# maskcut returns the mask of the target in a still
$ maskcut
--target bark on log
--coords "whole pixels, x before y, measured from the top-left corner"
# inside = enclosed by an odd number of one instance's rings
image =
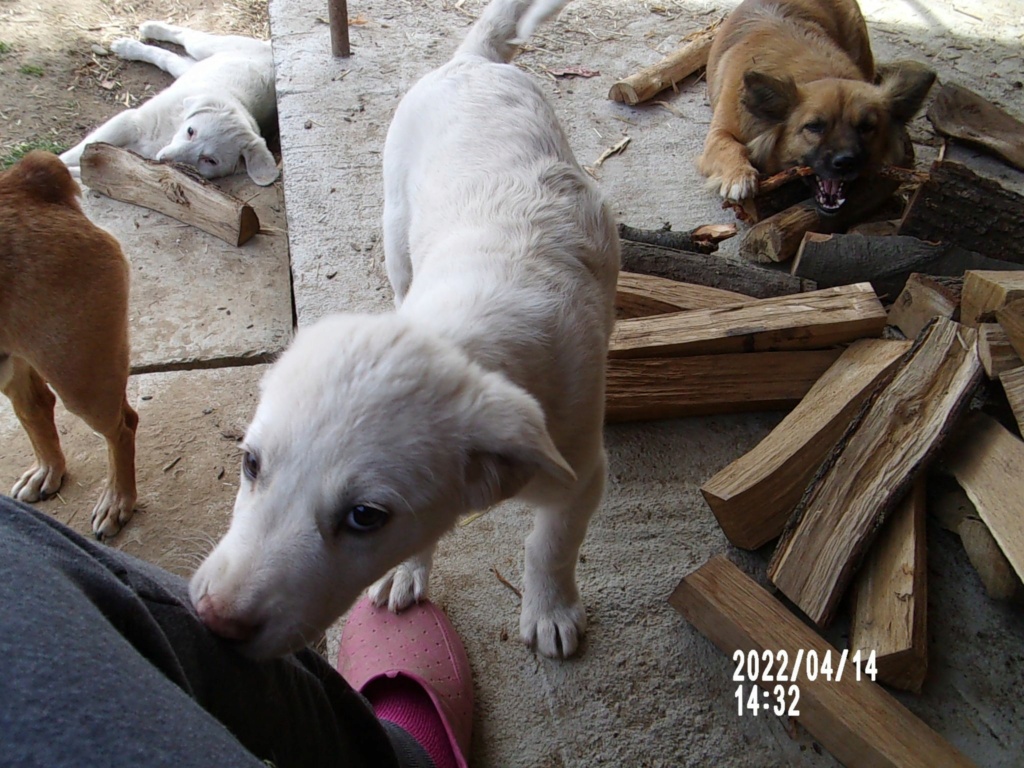
[[[940,134],[980,147],[993,153],[1012,166],[1024,171],[1024,124],[1000,108],[973,92],[956,84],[946,83],[937,94],[927,112],[927,117]]]
[[[608,99],[632,106],[648,100],[666,88],[673,87],[679,82],[707,65],[709,52],[720,22],[717,22],[694,36],[676,51],[652,65],[614,84],[608,94]]]

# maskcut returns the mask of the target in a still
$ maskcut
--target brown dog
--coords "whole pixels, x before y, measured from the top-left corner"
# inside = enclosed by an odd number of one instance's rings
[[[771,174],[798,165],[810,166],[817,176],[809,177],[820,212],[834,214],[883,165],[912,163],[912,150],[904,126],[919,110],[936,76],[929,68],[914,62],[897,62],[876,73],[865,23],[856,0],[744,0],[723,23],[710,50],[707,72],[709,96],[714,112],[699,168],[724,198],[743,199],[756,193],[758,171]]]
[[[30,503],[58,492],[67,469],[54,422],[55,398],[46,383],[50,384],[68,408],[107,440],[109,469],[107,487],[93,510],[92,527],[98,539],[114,535],[132,515],[136,497],[134,456],[137,414],[128,404],[125,391],[129,370],[128,329],[129,266],[116,239],[87,220],[78,203],[79,189],[62,162],[53,154],[35,151],[0,176],[0,388],[10,399],[18,418],[30,437],[37,464],[22,475],[11,492],[13,497]]]

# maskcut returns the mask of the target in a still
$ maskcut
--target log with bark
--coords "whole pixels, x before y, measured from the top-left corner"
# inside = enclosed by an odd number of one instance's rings
[[[879,336],[884,328],[887,315],[870,286],[864,283],[796,295],[764,299],[724,308],[697,310],[617,321],[609,345],[609,358],[665,357],[739,352],[820,349],[866,337]]]
[[[703,30],[692,35],[679,49],[652,65],[628,77],[613,84],[608,95],[608,99],[633,106],[648,100],[667,88],[673,87],[687,77],[706,67],[709,53],[714,37],[721,22],[719,21]]]
[[[252,207],[217,187],[186,166],[161,163],[146,159],[134,152],[103,143],[95,143],[87,146],[81,158],[81,178],[83,184],[98,192],[114,199],[148,208],[205,231],[233,245],[241,246],[259,232],[260,226],[257,215]]]
[[[785,271],[762,267],[748,262],[717,256],[711,257],[623,240],[621,244],[621,266],[624,271],[652,275],[668,279],[727,290],[757,298],[765,298],[816,290],[815,282],[788,275]]]
[[[658,230],[650,230],[635,228],[619,222],[618,231],[620,239],[672,249],[702,254],[710,254],[718,250],[718,243],[735,235],[737,230],[735,225],[703,225],[688,231],[673,231],[668,223]]]
[[[937,316],[959,321],[960,298],[963,285],[963,278],[953,277],[932,276],[919,273],[911,273],[902,290],[889,310],[889,325],[896,327],[908,338],[913,339]]]
[[[895,300],[913,272],[939,276],[961,276],[968,270],[1024,270],[1024,266],[981,256],[947,244],[932,244],[907,236],[868,236],[853,234],[821,234],[809,232],[803,238],[791,268],[792,274],[814,280],[821,287],[846,284],[852,282],[869,281],[880,296]]]
[[[817,663],[827,658],[835,664],[842,654],[790,613],[784,605],[720,554],[682,580],[669,598],[669,603],[724,653],[734,659],[739,651],[745,661],[754,656],[761,664],[743,664],[737,711],[743,712],[753,683],[758,684],[767,695],[752,697],[759,707],[767,700],[774,705],[779,693],[777,676],[783,656],[792,676],[794,665],[800,665],[793,684],[784,686],[784,704],[799,695],[798,705],[782,714],[790,714],[843,764],[855,768],[880,765],[890,768],[949,768],[973,766],[972,762],[874,682],[855,672],[849,660],[843,675],[819,675]],[[809,677],[803,663],[814,656],[815,674]],[[741,671],[734,660],[731,670]]]
[[[997,106],[971,91],[953,83],[945,83],[935,97],[927,112],[927,117],[940,134],[986,149],[1020,170],[1024,171],[1024,124]]]
[[[717,473],[701,486],[701,491],[726,536],[733,545],[746,549],[757,549],[778,536],[820,466],[866,400],[891,377],[901,358],[912,347],[910,342],[867,339],[853,343],[818,380],[796,407],[753,449]]]
[[[769,565],[768,578],[817,624],[823,627],[830,622],[845,591],[883,521],[892,512],[946,438],[978,384],[982,373],[976,350],[976,331],[949,320],[938,319],[924,331],[899,372],[864,411],[834,450],[803,497],[786,528]]]

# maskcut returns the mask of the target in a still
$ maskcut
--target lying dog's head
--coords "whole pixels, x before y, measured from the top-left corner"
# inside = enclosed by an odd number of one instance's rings
[[[194,166],[204,178],[217,178],[245,170],[256,184],[267,186],[277,179],[279,173],[275,160],[252,117],[238,106],[216,97],[194,96],[183,99],[184,118],[170,143],[158,152],[155,159],[183,163]]]
[[[216,633],[240,641],[242,651],[258,659],[287,652],[314,638],[353,603],[361,592],[390,569],[436,541],[464,512],[485,508],[516,493],[539,472],[569,483],[575,476],[552,443],[538,401],[500,374],[483,370],[453,346],[421,332],[396,315],[330,317],[300,331],[290,347],[264,378],[259,406],[245,437],[241,482],[229,531],[196,573],[190,587],[192,600],[204,621]]]
[[[827,214],[836,213],[849,196],[856,193],[855,184],[870,182],[870,175],[886,164],[900,165],[907,162],[905,126],[918,112],[935,78],[934,72],[919,63],[898,62],[881,69],[877,83],[832,78],[797,84],[792,78],[780,79],[753,70],[745,74],[742,100],[745,107],[765,129],[748,145],[753,165],[769,173],[800,165],[810,166],[816,174],[807,181],[812,184],[819,210]]]

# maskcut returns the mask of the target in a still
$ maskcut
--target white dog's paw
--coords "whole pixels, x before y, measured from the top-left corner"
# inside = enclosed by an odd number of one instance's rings
[[[95,536],[101,540],[114,537],[133,516],[135,503],[135,496],[119,492],[108,485],[94,508],[92,515],[92,528]]]
[[[50,497],[58,492],[64,480],[65,470],[63,466],[53,466],[43,465],[33,467],[25,472],[14,486],[11,492],[11,497],[26,503],[33,503]]]
[[[756,170],[748,165],[746,169],[739,170],[721,178],[719,192],[723,198],[738,201],[750,198],[756,194],[758,187],[758,175]]]
[[[141,52],[145,47],[145,45],[136,40],[128,38],[118,38],[111,43],[110,50],[120,58],[128,60],[138,60]]]
[[[386,606],[392,611],[397,613],[426,598],[429,585],[429,568],[420,564],[402,563],[370,587],[368,594],[372,603],[378,607]]]
[[[142,23],[139,27],[139,34],[141,38],[155,40],[165,40],[169,41],[168,35],[174,33],[174,28],[163,22],[150,20]]]
[[[552,658],[563,659],[574,655],[585,632],[587,622],[585,609],[581,601],[560,604],[549,596],[543,600],[531,600],[527,594],[522,610],[520,620],[520,632],[523,642],[543,655]]]

